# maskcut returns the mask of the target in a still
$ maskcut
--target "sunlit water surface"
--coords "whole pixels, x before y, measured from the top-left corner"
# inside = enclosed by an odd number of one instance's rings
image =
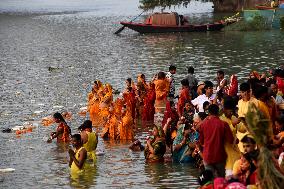
[[[136,78],[137,74],[144,73],[149,81],[156,72],[162,70],[166,71],[169,65],[174,63],[177,67],[176,81],[180,81],[186,74],[186,66],[194,66],[198,80],[213,79],[217,70],[222,69],[228,74],[236,73],[240,80],[245,79],[250,70],[266,71],[283,63],[284,57],[283,31],[245,32],[223,32],[168,34],[140,35],[126,29],[118,36],[113,34],[120,26],[119,21],[130,20],[140,13],[137,7],[138,1],[123,1],[109,0],[90,1],[68,0],[61,1],[47,0],[42,1],[28,0],[2,0],[0,4],[0,65],[0,129],[21,125],[25,122],[32,122],[36,124],[41,118],[57,111],[67,110],[73,112],[73,118],[69,123],[74,132],[84,119],[78,116],[79,108],[85,106],[87,94],[90,90],[92,81],[99,79],[112,85],[115,89],[122,90],[124,86],[124,80],[128,77]],[[196,177],[198,170],[192,168],[188,165],[180,165],[169,163],[153,165],[145,165],[143,153],[133,153],[128,150],[129,142],[120,143],[100,140],[98,147],[100,151],[105,150],[105,156],[99,156],[94,168],[86,174],[76,179],[70,177],[68,167],[68,156],[66,152],[67,147],[58,146],[54,143],[50,144],[45,143],[48,133],[54,130],[56,126],[44,127],[40,126],[32,132],[17,138],[14,133],[8,134],[0,133],[0,168],[16,168],[13,173],[0,173],[0,188],[104,188],[108,187],[119,188],[197,188]],[[195,2],[188,8],[179,10],[190,17],[190,22],[208,22],[219,16],[211,13],[211,4],[199,4]],[[144,140],[149,133],[149,128],[138,127],[135,137]]]

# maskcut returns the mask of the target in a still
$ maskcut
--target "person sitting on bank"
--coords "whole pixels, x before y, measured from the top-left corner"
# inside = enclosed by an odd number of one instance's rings
[[[76,134],[72,135],[72,144],[75,149],[76,150],[69,149],[68,153],[69,153],[70,158],[69,165],[71,169],[71,173],[79,173],[85,170],[85,164],[87,157],[87,151],[83,146],[82,140],[80,134]]]
[[[92,131],[92,121],[88,120],[87,120],[78,128],[81,132],[80,133],[83,145],[87,152],[87,159],[95,161],[96,157],[96,150],[98,142],[98,137],[96,133]]]
[[[58,125],[56,131],[57,132],[53,132],[50,134],[50,138],[46,141],[49,143],[55,138],[57,138],[57,142],[60,143],[69,142],[70,140],[71,130],[69,126],[67,124],[62,115],[58,112],[56,112],[53,116],[54,122],[58,123]]]

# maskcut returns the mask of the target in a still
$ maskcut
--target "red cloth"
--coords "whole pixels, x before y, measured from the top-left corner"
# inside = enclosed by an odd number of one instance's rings
[[[142,121],[150,121],[154,120],[155,108],[154,106],[155,102],[156,95],[155,92],[155,87],[153,87],[148,90],[146,95],[144,99],[142,117]]]
[[[237,77],[234,75],[232,75],[230,79],[230,83],[228,88],[225,89],[225,93],[230,96],[236,96],[238,91],[238,84]]]
[[[189,88],[183,88],[180,93],[179,99],[178,102],[178,115],[181,117],[183,114],[185,103],[186,101],[190,101],[190,92]]]
[[[232,144],[234,139],[231,131],[229,125],[225,122],[220,120],[219,117],[215,116],[208,116],[202,123],[200,127],[200,141],[201,145],[204,145],[203,152],[203,158],[206,163],[209,164],[221,163],[226,161],[227,155],[224,147],[225,141],[226,141]]]
[[[276,82],[278,86],[278,90],[280,90],[284,95],[284,81],[279,77],[277,77],[276,80]]]
[[[173,110],[172,109],[170,105],[170,101],[167,101],[166,106],[166,111],[164,113],[163,122],[162,120],[162,125],[163,127],[166,123],[168,118],[171,118],[172,119],[171,122],[176,122],[180,119],[179,118],[177,111]]]

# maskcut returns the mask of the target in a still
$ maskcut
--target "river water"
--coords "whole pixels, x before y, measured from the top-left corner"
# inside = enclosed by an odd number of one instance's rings
[[[122,1],[112,0],[64,0],[60,1],[50,0],[1,0],[0,5],[0,107],[0,129],[21,125],[28,121],[39,126],[32,132],[17,138],[15,134],[0,133],[0,168],[14,168],[15,172],[7,173],[0,173],[0,188],[152,188],[197,188],[197,183],[196,179],[197,171],[188,165],[178,165],[169,163],[154,165],[145,165],[143,153],[133,153],[128,150],[129,142],[114,142],[100,140],[98,147],[100,151],[104,150],[106,155],[98,157],[95,167],[89,173],[78,179],[70,178],[68,167],[68,157],[65,147],[45,143],[48,133],[54,130],[56,126],[43,127],[37,122],[43,117],[58,111],[66,110],[73,112],[73,119],[68,122],[74,132],[84,119],[78,116],[79,108],[85,106],[87,94],[90,90],[92,81],[98,79],[112,84],[115,89],[122,90],[125,78],[130,77],[134,78],[140,73],[144,73],[148,80],[157,72],[161,70],[166,71],[170,64],[175,64],[177,68],[176,80],[178,81],[186,75],[186,66],[195,66],[196,75],[199,80],[213,79],[217,70],[222,69],[228,74],[236,73],[240,80],[245,79],[250,70],[266,71],[270,68],[283,64],[284,56],[283,32],[279,31],[246,32],[226,31],[206,33],[195,33],[140,35],[126,29],[118,36],[112,34],[120,27],[119,21],[130,20],[140,13],[138,0],[126,0]],[[193,2],[188,9],[183,8],[177,11],[190,17],[190,22],[209,22],[219,15],[213,15],[210,2],[204,4]],[[139,128],[135,137],[144,140],[149,133],[149,128]]]

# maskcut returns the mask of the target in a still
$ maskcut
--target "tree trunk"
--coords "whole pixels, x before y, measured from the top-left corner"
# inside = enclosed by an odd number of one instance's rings
[[[214,12],[231,12],[240,11],[244,9],[254,8],[256,4],[264,4],[270,0],[213,0],[214,8]]]

